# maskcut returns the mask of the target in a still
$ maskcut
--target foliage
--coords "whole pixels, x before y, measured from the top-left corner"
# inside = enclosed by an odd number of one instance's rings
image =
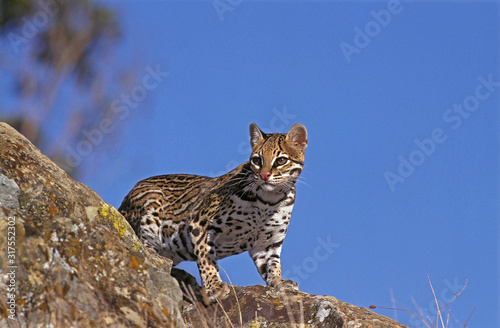
[[[69,173],[74,176],[81,174],[82,161],[68,161],[68,149],[74,149],[79,142],[88,138],[88,131],[95,129],[104,118],[112,120],[116,114],[110,110],[110,103],[131,77],[130,68],[122,69],[118,67],[116,56],[116,48],[121,37],[118,21],[114,12],[100,4],[87,0],[2,0],[0,7],[0,65],[4,71],[0,83],[7,84],[1,88],[7,92],[0,102],[0,119],[7,122],[16,128]],[[97,150],[99,145],[93,145]]]

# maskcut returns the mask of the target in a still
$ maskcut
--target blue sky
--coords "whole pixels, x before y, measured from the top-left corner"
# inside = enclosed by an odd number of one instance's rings
[[[138,86],[148,66],[169,73],[124,120],[126,137],[95,175],[84,180],[116,207],[137,181],[153,175],[172,173],[219,175],[248,159],[248,125],[255,121],[265,132],[286,132],[296,121],[304,124],[310,133],[306,161],[289,232],[283,248],[283,272],[300,283],[300,289],[309,293],[328,294],[363,307],[373,304],[403,308],[434,317],[433,296],[427,280],[429,274],[439,302],[446,304],[468,279],[468,287],[451,306],[452,327],[461,327],[476,305],[469,327],[499,327],[499,104],[500,94],[498,4],[494,2],[469,3],[433,2],[262,2],[242,1],[219,15],[211,2],[128,2],[107,2],[119,11],[124,28],[123,51],[140,56]],[[263,284],[247,253],[219,262],[235,285]],[[376,310],[415,328],[423,325],[404,312]],[[181,266],[196,274],[195,264]]]
[[[123,140],[109,147],[99,167],[80,179],[116,207],[137,181],[153,175],[176,173],[219,175],[249,159],[248,125],[254,121],[264,132],[285,132],[296,122],[304,123],[309,133],[306,163],[282,257],[283,270],[288,278],[296,279],[304,292],[330,295],[360,306],[376,305],[403,308],[435,318],[434,300],[427,278],[429,274],[439,303],[447,303],[469,278],[466,290],[451,304],[451,327],[461,327],[477,305],[468,327],[499,327],[499,116],[500,92],[498,2],[338,1],[218,1],[103,1],[118,12],[123,29],[123,41],[120,46],[122,58],[136,58],[137,82],[129,91],[132,106],[122,102],[123,117],[113,123],[123,128]],[[235,285],[263,284],[247,253],[219,261]],[[412,327],[424,327],[405,312],[377,309],[381,313]],[[195,264],[181,266],[196,274]]]

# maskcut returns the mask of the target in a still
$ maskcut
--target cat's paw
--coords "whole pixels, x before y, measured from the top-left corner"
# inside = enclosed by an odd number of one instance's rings
[[[278,283],[275,287],[282,289],[285,289],[298,290],[298,283],[295,282],[291,280],[287,280],[283,279],[282,281]]]
[[[227,283],[221,281],[216,283],[215,283],[211,288],[206,290],[208,297],[209,303],[211,304],[215,303],[219,299],[223,297],[229,293],[230,289]]]

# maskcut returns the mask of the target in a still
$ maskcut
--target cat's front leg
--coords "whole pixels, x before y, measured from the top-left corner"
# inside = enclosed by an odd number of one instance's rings
[[[220,279],[219,270],[216,260],[214,246],[207,238],[208,234],[206,233],[201,233],[201,227],[196,225],[190,227],[192,241],[198,267],[203,286],[208,296],[210,303],[214,303],[217,299],[222,297],[229,292],[229,288],[227,284]]]
[[[282,277],[280,255],[282,241],[277,243],[263,247],[256,248],[249,251],[250,255],[263,279],[265,280],[267,285],[273,287],[284,288],[298,290],[298,284],[291,280],[287,280]]]
[[[219,299],[226,295],[230,291],[228,285],[220,279],[217,263],[208,257],[202,256],[197,261],[198,266],[203,286],[206,292],[210,303],[215,303]]]

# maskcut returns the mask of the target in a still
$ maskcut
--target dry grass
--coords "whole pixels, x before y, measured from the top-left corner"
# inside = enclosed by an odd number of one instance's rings
[[[221,309],[225,319],[221,322],[217,322],[218,315],[216,310],[213,314],[213,319],[207,309],[208,303],[208,299],[203,289],[195,291],[192,285],[188,285],[183,281],[179,281],[185,298],[190,303],[194,310],[194,313],[205,328],[235,328],[235,326],[231,320],[227,312],[224,308],[221,302],[217,299],[218,308]],[[226,271],[221,267],[230,283],[229,288],[234,295],[237,303],[239,318],[239,327],[243,326],[241,307],[235,290],[230,278]],[[184,322],[188,325],[188,322]]]
[[[235,298],[238,318],[238,324],[232,321],[229,314],[224,308],[223,304],[217,299],[217,306],[215,311],[210,311],[207,305],[204,301],[204,297],[200,297],[200,291],[195,289],[202,287],[187,285],[184,281],[180,281],[181,286],[184,293],[185,299],[189,302],[192,309],[190,314],[195,315],[199,322],[206,328],[239,328],[243,327],[243,323],[242,308],[235,289],[226,271],[222,268],[230,284],[229,287]],[[298,318],[295,318],[293,309],[286,295],[283,298],[283,302],[285,306],[289,320],[292,326],[300,328],[306,328],[304,313],[303,303],[299,301],[299,309]],[[259,327],[258,311],[255,311],[255,319],[256,327]],[[186,326],[190,323],[185,319]]]
[[[427,328],[448,328],[450,323],[449,321],[450,317],[451,310],[449,308],[446,312],[446,322],[443,318],[443,310],[456,300],[462,293],[465,289],[467,285],[467,279],[466,277],[464,285],[460,291],[455,293],[452,299],[448,302],[441,306],[440,307],[432,284],[429,275],[427,275],[428,282],[433,295],[434,302],[436,307],[436,316],[435,321],[428,317],[424,319],[424,315],[419,307],[415,304],[416,309],[421,315],[418,314],[410,310],[402,308],[388,307],[381,306],[375,305],[371,305],[370,308],[373,309],[378,308],[392,310],[401,311],[409,313],[417,317],[424,323]],[[462,328],[466,327],[476,308],[474,308],[464,324]]]

